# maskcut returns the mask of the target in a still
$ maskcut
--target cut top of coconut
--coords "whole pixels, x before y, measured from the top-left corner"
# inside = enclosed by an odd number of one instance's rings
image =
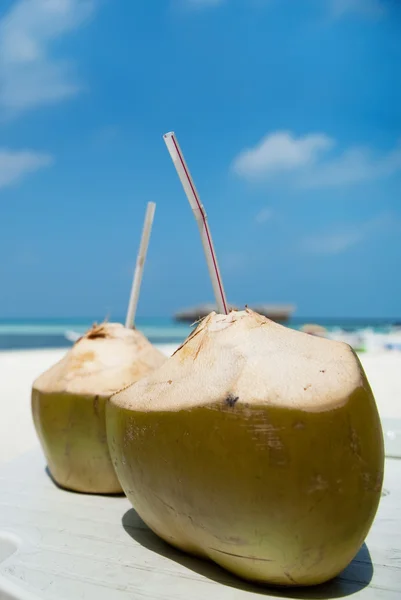
[[[233,311],[227,315],[212,313],[205,318],[172,357],[153,373],[112,397],[112,402],[117,405],[139,411],[180,410],[227,401],[227,405],[267,405],[315,411],[328,410],[344,403],[358,387],[369,387],[359,360],[352,349],[346,344],[308,335],[277,324],[259,314],[247,309],[243,311]]]
[[[74,394],[108,396],[142,377],[165,362],[165,356],[160,352],[137,330],[125,328],[120,323],[104,323],[94,326],[80,338],[61,360],[37,378],[32,387],[44,393],[57,393],[62,392]]]

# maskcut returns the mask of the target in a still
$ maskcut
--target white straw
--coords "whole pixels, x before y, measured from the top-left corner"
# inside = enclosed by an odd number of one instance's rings
[[[174,133],[170,132],[163,136],[167,147],[179,177],[192,209],[199,228],[210,276],[219,313],[228,314],[228,310],[223,285],[213,244],[207,220],[207,216],[204,208],[202,204],[179,145]]]
[[[134,327],[134,323],[139,296],[142,278],[148,247],[152,227],[156,205],[154,202],[149,202],[147,207],[142,234],[142,236],[138,253],[131,292],[126,318],[125,327],[130,328]]]

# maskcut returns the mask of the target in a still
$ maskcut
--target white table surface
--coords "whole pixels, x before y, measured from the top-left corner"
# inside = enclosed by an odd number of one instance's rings
[[[389,421],[384,423],[387,454],[385,476],[384,491],[375,521],[364,546],[349,567],[332,582],[314,588],[270,589],[249,585],[213,564],[180,553],[158,539],[141,521],[125,497],[106,497],[66,492],[56,487],[45,470],[45,462],[39,449],[1,467],[0,473],[0,600],[39,600],[125,600],[129,599],[188,600],[245,600],[282,597],[286,598],[325,599],[351,597],[360,600],[401,600],[401,459],[401,428],[401,421]]]

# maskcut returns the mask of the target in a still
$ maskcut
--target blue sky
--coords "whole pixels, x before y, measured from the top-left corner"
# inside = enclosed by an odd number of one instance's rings
[[[113,0],[2,0],[0,16],[0,317],[117,316],[125,312],[146,203],[155,200],[157,207],[139,309],[141,315],[169,315],[177,308],[213,299],[196,224],[164,144],[162,133],[175,130],[208,214],[227,294],[232,303],[295,302],[298,316],[401,317],[401,77],[401,8],[395,0],[168,0],[125,2]]]

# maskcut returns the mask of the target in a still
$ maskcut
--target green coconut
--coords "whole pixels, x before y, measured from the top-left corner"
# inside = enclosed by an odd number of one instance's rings
[[[183,551],[212,560],[240,577],[260,583],[291,586],[319,584],[337,575],[351,562],[363,543],[375,516],[381,493],[384,463],[383,436],[374,397],[358,358],[348,345],[305,334],[283,327],[256,313],[249,310],[222,315],[211,313],[171,358],[145,378],[111,397],[106,410],[107,431],[111,455],[122,487],[141,518],[162,539]]]
[[[60,486],[80,492],[95,493],[120,493],[122,489],[114,471],[107,444],[105,417],[105,405],[111,394],[146,375],[165,361],[165,357],[139,332],[116,323],[104,323],[92,327],[67,353],[64,358],[44,373],[34,382],[32,390],[32,410],[35,427],[46,457],[51,475]]]

